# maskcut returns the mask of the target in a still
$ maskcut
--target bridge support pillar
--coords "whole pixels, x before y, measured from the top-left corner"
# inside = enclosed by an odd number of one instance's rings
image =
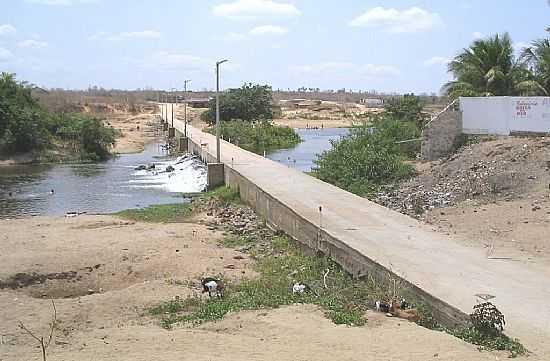
[[[207,189],[210,190],[215,188],[224,184],[224,163],[207,163]]]
[[[167,131],[168,129],[168,123],[164,122],[166,123],[163,123],[163,131]]]
[[[170,127],[168,130],[168,137],[170,138],[174,138],[175,136],[175,129],[174,127]]]
[[[183,136],[180,136],[179,135],[177,145],[178,143],[178,152],[183,153],[187,153],[188,151],[188,138]]]

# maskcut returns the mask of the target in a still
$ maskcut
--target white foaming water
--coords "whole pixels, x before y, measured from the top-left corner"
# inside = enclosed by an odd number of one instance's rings
[[[131,188],[150,188],[160,189],[174,193],[192,193],[201,192],[206,189],[207,181],[207,175],[206,166],[202,163],[198,157],[188,154],[173,160],[161,161],[155,162],[155,168],[147,170],[137,170],[133,173],[134,179],[129,181]],[[168,173],[165,169],[169,166],[173,167],[174,171]]]

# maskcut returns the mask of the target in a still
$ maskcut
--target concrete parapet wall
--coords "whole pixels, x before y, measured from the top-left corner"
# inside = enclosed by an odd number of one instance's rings
[[[372,277],[380,282],[391,282],[395,280],[404,285],[402,293],[431,307],[435,318],[446,327],[454,327],[458,325],[464,325],[469,318],[466,314],[438,298],[434,297],[408,281],[396,275],[391,271],[349,246],[297,213],[290,207],[268,193],[235,170],[226,164],[224,172],[225,184],[231,188],[238,190],[242,200],[253,208],[257,214],[264,218],[268,224],[275,229],[283,231],[291,237],[314,252],[320,252],[330,257],[356,278]],[[215,157],[205,151],[195,140],[189,139],[189,151],[200,155],[204,161],[215,161]]]

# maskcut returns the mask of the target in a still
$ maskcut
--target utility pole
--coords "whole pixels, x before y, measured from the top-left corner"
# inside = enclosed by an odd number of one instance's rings
[[[174,104],[175,103],[171,102],[171,116],[172,118],[171,123],[171,127],[174,128]],[[177,105],[177,89],[175,88],[171,88],[171,93],[174,94],[175,94],[175,102]],[[175,90],[176,90],[176,93],[172,92]]]
[[[186,99],[187,93],[187,83],[192,81],[190,80],[184,80],[184,103],[184,136],[187,137],[187,97]]]
[[[229,61],[227,59],[216,62],[216,149],[217,163],[221,163],[220,148],[220,128],[219,101],[219,67],[222,63]]]

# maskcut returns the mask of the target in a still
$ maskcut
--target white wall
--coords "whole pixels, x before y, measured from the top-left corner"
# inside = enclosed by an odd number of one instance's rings
[[[508,135],[513,132],[550,132],[550,97],[460,97],[460,106],[462,113],[463,133],[468,134],[485,134]]]

